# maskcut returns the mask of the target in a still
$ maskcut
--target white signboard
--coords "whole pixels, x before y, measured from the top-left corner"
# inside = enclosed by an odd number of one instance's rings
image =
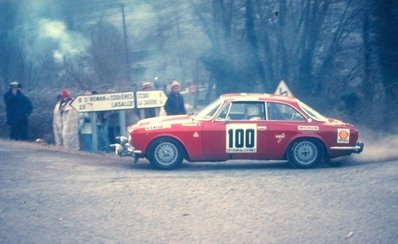
[[[71,106],[79,112],[91,112],[100,111],[119,110],[134,109],[134,92],[122,92],[120,93],[97,94],[91,95],[84,95],[78,96],[72,101]]]
[[[140,91],[136,92],[137,100],[137,108],[145,108],[162,107],[166,103],[167,97],[162,90],[154,90],[152,91]]]
[[[284,96],[293,97],[294,97],[293,93],[290,90],[286,84],[282,79],[278,86],[275,92],[275,94]]]

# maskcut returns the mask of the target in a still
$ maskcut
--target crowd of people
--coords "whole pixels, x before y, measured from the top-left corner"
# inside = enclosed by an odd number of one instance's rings
[[[115,136],[120,135],[120,124],[116,123],[119,118],[117,112],[112,111],[90,112],[84,112],[80,113],[70,105],[74,98],[68,90],[62,90],[57,97],[57,101],[53,110],[53,129],[54,143],[58,146],[79,150],[88,151],[98,151],[109,152],[109,146]],[[30,99],[22,92],[22,86],[19,82],[13,81],[3,97],[6,107],[6,114],[7,118],[6,123],[9,127],[10,132],[9,138],[13,140],[28,140],[28,116],[33,112],[33,107]],[[173,115],[186,114],[184,98],[181,94],[181,85],[177,80],[173,80],[168,86],[167,100],[163,108],[150,108],[140,109],[137,115],[139,119],[155,117],[162,115]],[[151,82],[146,81],[142,83],[141,90],[146,91],[154,90]],[[87,91],[84,95],[90,95],[97,94],[97,91]]]

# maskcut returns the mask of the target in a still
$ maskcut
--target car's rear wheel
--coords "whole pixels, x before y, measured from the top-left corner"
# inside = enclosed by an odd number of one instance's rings
[[[171,138],[159,138],[150,144],[148,151],[147,157],[152,165],[157,168],[167,170],[176,168],[181,165],[183,158],[183,151],[181,146],[179,142]]]
[[[304,139],[296,140],[289,146],[287,157],[290,164],[291,165],[296,168],[311,168],[315,166],[320,162],[323,157],[324,150],[322,144],[316,139],[306,138]]]

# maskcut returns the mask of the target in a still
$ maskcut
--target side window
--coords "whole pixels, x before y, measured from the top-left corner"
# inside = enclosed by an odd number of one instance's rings
[[[280,103],[267,102],[267,108],[268,120],[272,120],[293,121],[305,121],[305,117],[301,115],[298,111],[289,105]]]
[[[265,114],[264,103],[262,102],[233,102],[226,106],[225,106],[217,118],[217,120],[264,120],[265,118]]]
[[[264,102],[251,102],[245,104],[245,115],[247,120],[265,120],[265,113],[264,106]]]
[[[231,107],[228,114],[228,119],[231,120],[244,120],[245,118],[245,116],[244,103],[240,102],[233,102],[231,105]]]

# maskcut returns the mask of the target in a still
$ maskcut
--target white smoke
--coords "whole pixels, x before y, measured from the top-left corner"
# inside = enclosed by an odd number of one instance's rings
[[[51,40],[57,42],[57,48],[53,52],[53,57],[55,62],[62,63],[65,57],[70,57],[72,58],[79,55],[84,55],[88,46],[89,46],[89,41],[81,34],[76,32],[68,31],[64,23],[60,21],[56,20],[46,19],[40,19],[38,27],[38,35],[39,41]]]
[[[373,130],[363,129],[363,128],[359,130],[360,134],[360,139],[365,143],[364,151],[360,154],[355,156],[355,161],[362,162],[374,162],[387,161],[398,160],[398,134],[388,134],[380,132],[376,132]]]

